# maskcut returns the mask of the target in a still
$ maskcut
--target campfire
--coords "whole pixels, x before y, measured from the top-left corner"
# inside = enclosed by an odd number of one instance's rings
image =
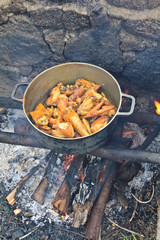
[[[25,187],[27,190],[27,182],[37,174],[37,172],[41,173],[41,177],[30,197],[34,201],[43,206],[46,200],[48,192],[52,192],[53,185],[57,184],[57,189],[50,198],[50,208],[49,212],[56,212],[64,222],[71,215],[70,224],[76,229],[83,225],[85,226],[84,236],[88,239],[99,239],[104,215],[106,211],[106,205],[109,199],[113,186],[121,196],[119,199],[124,209],[128,210],[128,202],[120,189],[120,185],[115,181],[130,182],[136,176],[141,167],[141,163],[151,163],[155,164],[160,163],[160,158],[159,153],[146,150],[149,145],[159,133],[160,128],[159,107],[159,101],[154,101],[157,114],[153,113],[136,111],[130,116],[126,118],[122,117],[118,119],[118,124],[110,137],[109,143],[91,152],[81,155],[61,155],[62,160],[60,164],[56,164],[59,160],[59,155],[52,150],[50,151],[46,149],[47,152],[44,160],[31,168],[20,180],[8,194],[6,197],[9,205],[14,205],[19,198],[18,195]],[[0,141],[6,143],[34,147],[43,148],[40,142],[35,138],[33,130],[24,118],[18,118],[14,125],[14,133],[1,131],[0,134]],[[137,134],[141,135],[139,126],[150,126],[145,138],[140,136],[136,140]],[[128,101],[123,100],[122,108],[125,110],[128,106]],[[22,209],[17,209],[16,214],[20,213]],[[154,188],[153,191],[149,199],[153,198]],[[133,220],[135,213],[132,213]],[[57,174],[55,179],[55,169]],[[56,180],[59,184],[55,183]]]

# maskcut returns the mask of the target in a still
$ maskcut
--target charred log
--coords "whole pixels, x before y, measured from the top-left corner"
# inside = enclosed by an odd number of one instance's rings
[[[108,146],[104,146],[106,147],[100,148],[95,150],[90,153],[91,154],[95,156],[104,157],[102,158],[107,158],[113,161],[120,161],[122,164],[122,160],[124,160],[136,162],[146,162],[151,163],[160,164],[160,157],[159,153],[152,152],[146,151],[135,150],[131,150],[115,148]]]
[[[108,177],[110,169],[110,164],[111,164],[108,160],[102,159],[99,160],[96,158],[90,160],[85,170],[84,175],[84,179],[80,185],[80,189],[74,200],[73,206],[74,212],[74,217],[73,226],[78,228],[80,225],[84,225],[86,223],[87,219],[92,207],[98,196],[103,186],[105,181]]]
[[[80,183],[81,179],[81,172],[83,167],[83,163],[85,158],[85,155],[76,155],[73,160],[66,174],[63,182],[55,196],[52,202],[53,208],[54,210],[59,212],[61,215],[65,215],[67,211],[73,194],[74,194],[78,187]]]
[[[106,205],[112,184],[114,178],[116,173],[116,163],[109,161],[109,166],[107,167],[108,175],[108,176],[100,194],[93,208],[92,207],[92,211],[88,221],[85,233],[85,236],[90,239],[98,240],[99,238],[99,233],[100,231]]]
[[[32,195],[31,198],[40,204],[44,205],[43,204],[45,199],[45,193],[47,192],[49,181],[50,176],[52,173],[53,169],[55,165],[56,159],[57,161],[57,157],[54,152],[55,151],[51,151],[47,156],[48,165],[41,181],[35,191]]]

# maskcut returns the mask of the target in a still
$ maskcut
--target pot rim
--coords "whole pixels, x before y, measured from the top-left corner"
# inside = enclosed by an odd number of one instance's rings
[[[107,128],[107,126],[111,124],[111,122],[115,119],[118,114],[119,116],[119,110],[121,106],[122,100],[122,94],[121,89],[119,84],[113,75],[111,74],[106,70],[101,67],[98,66],[93,64],[81,62],[66,62],[68,63],[64,63],[56,65],[45,70],[40,73],[30,82],[25,91],[23,99],[23,110],[25,115],[27,119],[34,128],[35,129],[39,132],[54,139],[59,139],[64,141],[68,140],[67,141],[84,139],[92,137],[92,136],[97,134],[102,131],[106,128]],[[46,72],[52,69],[58,68],[59,67],[69,65],[73,65],[71,64],[78,65],[84,65],[96,68],[101,70],[108,74],[115,82],[118,88],[119,92],[119,105],[118,105],[116,113],[107,124],[106,126],[105,126],[95,133],[92,134],[88,136],[85,136],[77,138],[59,138],[48,134],[42,131],[36,127],[35,126],[30,119],[26,112],[25,107],[25,100],[27,93],[28,90],[33,83],[34,82],[35,82],[37,78]]]

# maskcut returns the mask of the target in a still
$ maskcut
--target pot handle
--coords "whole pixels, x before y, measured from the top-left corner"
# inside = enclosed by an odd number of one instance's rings
[[[122,97],[130,98],[132,102],[131,103],[130,111],[128,112],[120,112],[118,111],[117,115],[131,115],[133,113],[135,105],[135,98],[131,95],[126,94],[122,93],[121,92]]]
[[[19,102],[23,102],[23,99],[16,98],[15,96],[17,91],[19,87],[25,85],[29,85],[29,83],[17,83],[14,87],[14,88],[11,94],[11,99]]]

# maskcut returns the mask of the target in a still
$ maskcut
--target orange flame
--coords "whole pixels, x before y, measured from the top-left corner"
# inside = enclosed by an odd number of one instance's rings
[[[65,212],[65,215],[62,215],[60,216],[63,221],[67,215],[68,216],[67,212]]]
[[[156,112],[159,116],[160,114],[160,103],[158,101],[154,100],[154,103],[156,107]]]

